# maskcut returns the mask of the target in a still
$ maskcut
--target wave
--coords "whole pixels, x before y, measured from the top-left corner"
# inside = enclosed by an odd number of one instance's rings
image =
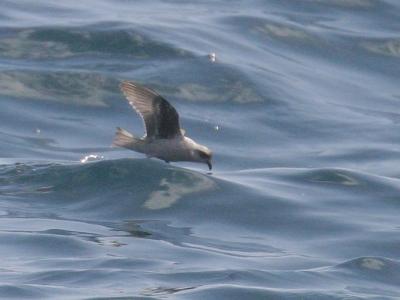
[[[217,184],[212,177],[193,171],[172,167],[165,167],[161,163],[149,160],[142,160],[120,159],[122,160],[102,161],[93,163],[64,165],[60,164],[19,164],[3,167],[0,177],[2,185],[1,194],[8,196],[26,195],[48,201],[53,205],[58,202],[66,204],[75,211],[86,211],[88,215],[102,213],[120,213],[120,218],[126,211],[149,210],[158,210],[168,208],[178,203],[180,199],[198,193],[202,193],[214,189]]]
[[[135,29],[129,28],[123,29],[121,24],[99,23],[99,24],[83,27],[54,27],[22,28],[9,29],[8,33],[0,34],[0,57],[14,59],[22,58],[27,59],[49,59],[70,58],[75,56],[92,55],[112,56],[115,60],[116,57],[128,57],[132,59],[147,59],[151,58],[164,59],[192,57],[193,55],[188,51],[182,49],[178,49],[168,44],[156,41]]]

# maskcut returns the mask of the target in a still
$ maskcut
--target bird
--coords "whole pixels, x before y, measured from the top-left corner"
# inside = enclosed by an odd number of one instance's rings
[[[135,136],[123,128],[117,127],[113,142],[113,146],[121,147],[144,154],[148,157],[153,157],[163,160],[168,163],[182,161],[205,163],[211,171],[212,167],[212,151],[205,146],[197,143],[193,140],[185,135],[185,130],[180,127],[179,116],[175,108],[163,97],[153,90],[149,88],[132,81],[125,80],[120,84],[120,88],[130,105],[141,117],[145,128],[145,133],[143,137],[139,138]]]

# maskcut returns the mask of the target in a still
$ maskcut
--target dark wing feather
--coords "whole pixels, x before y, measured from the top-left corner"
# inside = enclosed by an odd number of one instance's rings
[[[141,116],[145,125],[147,137],[152,138],[165,138],[163,139],[172,138],[181,134],[179,122],[179,116],[174,107],[169,102],[154,91],[130,81],[125,81],[121,83],[120,87],[130,104]]]

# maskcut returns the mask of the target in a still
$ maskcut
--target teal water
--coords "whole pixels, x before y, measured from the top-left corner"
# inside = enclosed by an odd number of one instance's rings
[[[400,73],[400,3],[393,0],[370,0],[160,1],[87,0],[58,3],[49,0],[31,1],[2,0],[0,14],[0,252],[0,299],[400,299],[400,173],[399,169],[400,143],[399,81]],[[214,151],[213,173],[209,174],[206,166],[187,163],[167,164],[130,151],[110,147],[117,125],[139,135],[144,131],[141,120],[129,107],[117,87],[123,79],[134,80],[158,90],[177,108],[187,134]],[[208,60],[209,53],[216,53],[216,62]]]

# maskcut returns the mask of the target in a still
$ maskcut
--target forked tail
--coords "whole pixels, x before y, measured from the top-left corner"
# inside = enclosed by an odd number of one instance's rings
[[[115,134],[112,146],[115,147],[121,147],[133,150],[140,151],[140,147],[143,145],[143,141],[140,139],[133,136],[132,134],[125,130],[119,127],[117,127],[116,134]]]

